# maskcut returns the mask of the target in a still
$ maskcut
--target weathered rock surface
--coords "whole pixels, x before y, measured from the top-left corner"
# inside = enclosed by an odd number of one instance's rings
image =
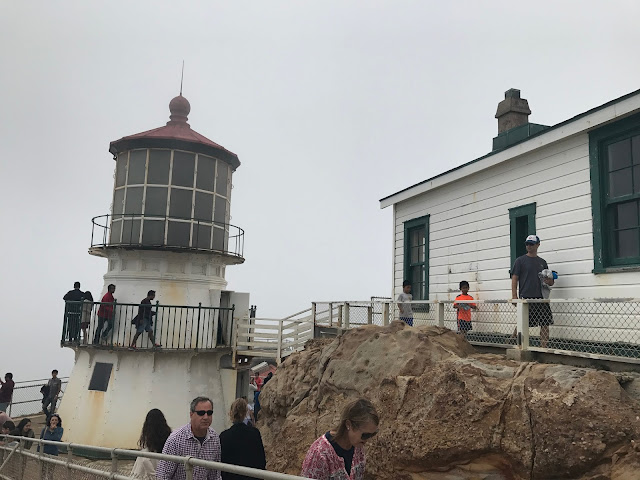
[[[556,365],[514,362],[497,355],[475,353],[475,349],[453,332],[436,327],[408,328],[398,321],[387,327],[370,326],[354,329],[335,339],[310,341],[305,350],[288,358],[262,392],[260,428],[267,452],[269,469],[298,475],[306,451],[313,441],[337,423],[342,406],[356,397],[368,397],[378,408],[381,418],[379,434],[367,443],[367,476],[372,479],[445,480],[553,479],[614,480],[640,479],[640,455],[632,441],[640,438],[640,403],[628,396],[614,375],[607,372]]]

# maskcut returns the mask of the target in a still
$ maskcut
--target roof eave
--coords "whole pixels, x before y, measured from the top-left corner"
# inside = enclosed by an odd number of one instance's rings
[[[589,110],[540,132],[504,149],[492,152],[459,166],[392,194],[379,200],[382,209],[478,172],[563,139],[595,128],[635,113],[640,109],[640,89]]]

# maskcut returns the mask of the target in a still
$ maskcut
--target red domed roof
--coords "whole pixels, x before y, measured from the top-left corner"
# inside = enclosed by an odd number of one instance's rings
[[[180,95],[171,100],[169,107],[171,113],[170,119],[165,126],[121,138],[121,139],[111,142],[109,150],[114,156],[121,152],[137,148],[174,148],[213,156],[230,164],[234,170],[240,165],[237,155],[193,130],[187,122],[191,107],[187,99]]]

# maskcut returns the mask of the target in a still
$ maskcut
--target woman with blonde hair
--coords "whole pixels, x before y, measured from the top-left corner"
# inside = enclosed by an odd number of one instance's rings
[[[230,417],[233,423],[231,427],[220,434],[221,452],[221,462],[231,464],[264,470],[266,467],[266,459],[263,445],[260,433],[258,429],[244,423],[244,420],[247,414],[247,401],[242,398],[238,398],[233,403],[230,410]],[[222,476],[223,480],[252,480],[254,477],[222,472]]]
[[[344,407],[338,427],[334,430],[327,432],[316,440],[309,449],[303,462],[301,476],[319,480],[363,480],[365,470],[365,460],[364,443],[378,433],[379,417],[373,404],[365,399],[359,399],[349,403]]]

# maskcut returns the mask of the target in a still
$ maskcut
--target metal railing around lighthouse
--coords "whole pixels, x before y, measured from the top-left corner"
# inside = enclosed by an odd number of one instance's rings
[[[142,309],[149,309],[152,332],[156,342],[166,350],[207,350],[231,346],[232,342],[233,319],[235,306],[228,308],[218,307],[162,305],[157,302]],[[90,346],[114,349],[128,349],[136,333],[136,328],[142,321],[139,314],[141,304],[67,301],[65,305],[61,344],[65,346]],[[149,350],[155,348],[148,332],[143,331],[135,344],[138,350]]]
[[[118,214],[97,216],[92,219],[91,249],[97,249],[111,247],[130,247],[146,249],[160,248],[174,250],[191,250],[218,253],[243,258],[244,240],[244,229],[230,224],[193,218],[144,214]]]

